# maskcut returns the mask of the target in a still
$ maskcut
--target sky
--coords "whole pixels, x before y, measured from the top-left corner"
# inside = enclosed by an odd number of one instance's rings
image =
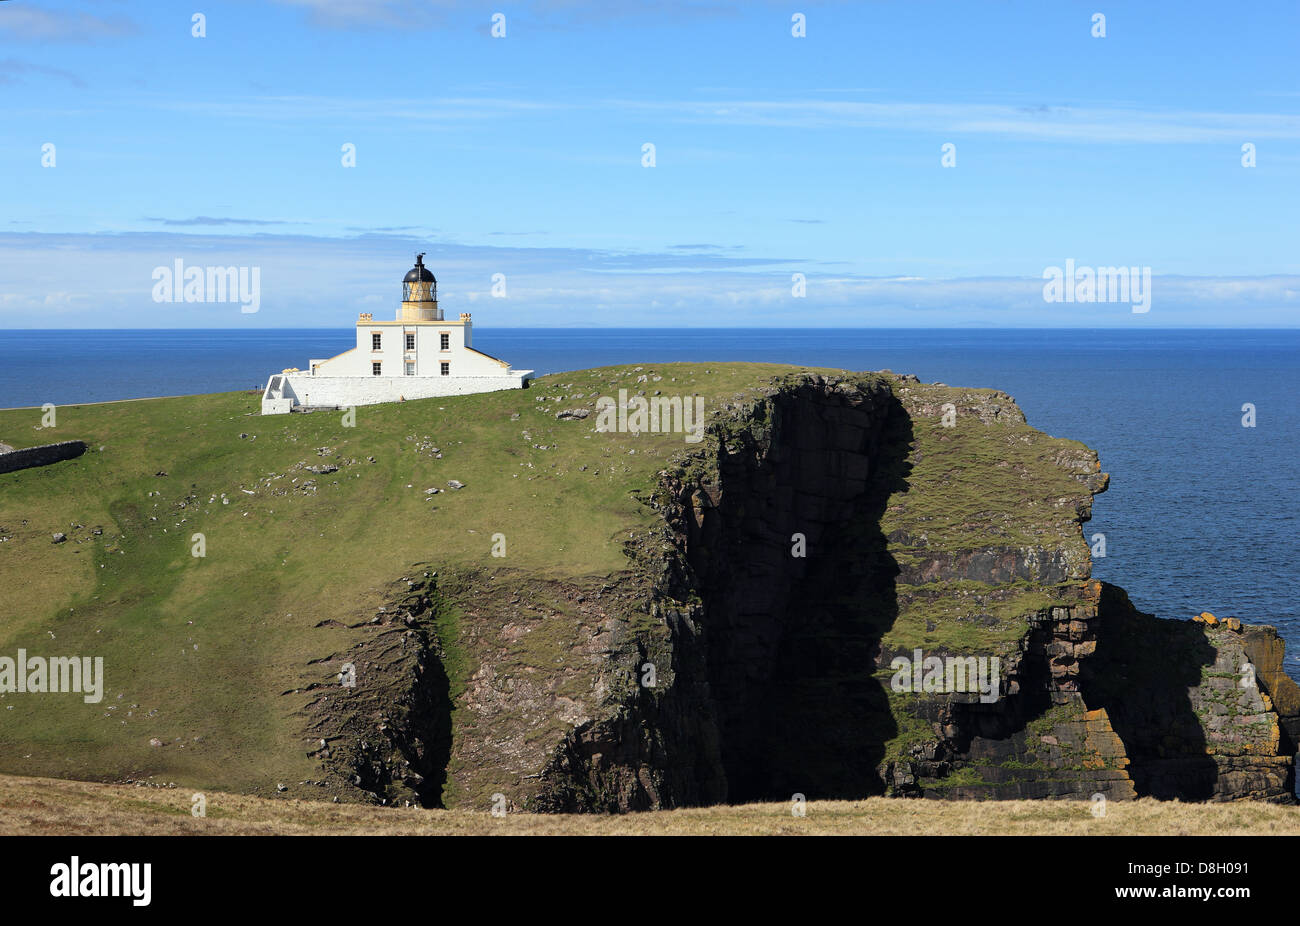
[[[0,0],[0,328],[350,327],[359,311],[392,318],[415,252],[427,252],[445,313],[472,312],[477,326],[1294,327],[1300,320],[1300,3],[1160,2],[716,2],[591,0],[533,3],[377,0]],[[1044,273],[1073,266],[1150,268],[1149,303],[1045,300]],[[257,310],[236,301],[158,301],[158,273],[181,265],[257,269]]]

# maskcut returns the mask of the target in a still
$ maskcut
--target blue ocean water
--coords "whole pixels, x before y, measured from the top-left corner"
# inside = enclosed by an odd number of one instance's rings
[[[1163,617],[1185,618],[1202,610],[1278,626],[1288,643],[1287,669],[1300,681],[1300,609],[1289,589],[1300,560],[1300,330],[983,330],[479,329],[475,346],[540,374],[609,364],[681,361],[761,361],[914,373],[923,380],[1002,389],[1015,397],[1033,425],[1051,434],[1079,439],[1098,451],[1112,488],[1097,499],[1087,534],[1105,533],[1107,556],[1095,560],[1094,575],[1124,587],[1138,607]],[[351,330],[0,331],[0,408],[260,388],[271,372],[344,351],[355,343]],[[1256,408],[1256,427],[1241,426],[1245,403]]]

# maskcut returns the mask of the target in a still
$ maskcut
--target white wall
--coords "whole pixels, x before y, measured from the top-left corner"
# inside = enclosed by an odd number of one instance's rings
[[[284,374],[280,400],[263,398],[263,414],[288,413],[290,404],[313,406],[343,406],[366,405],[430,397],[461,395],[522,388],[530,371],[511,371],[507,373],[502,369],[502,374],[491,376],[420,376],[404,377],[372,376],[313,376],[306,374]]]
[[[404,376],[407,358],[415,361],[415,376],[440,376],[442,362],[450,363],[449,373],[450,377],[469,376],[500,376],[509,368],[472,349],[472,325],[459,323],[443,325],[438,323],[392,325],[363,323],[356,328],[357,348],[326,360],[313,360],[318,375],[333,376],[372,376],[372,363],[381,362],[382,376]],[[415,335],[415,351],[405,351],[405,337],[408,333]],[[372,348],[372,336],[375,332],[381,335],[381,348],[377,351]],[[448,334],[448,350],[441,350],[441,337]]]

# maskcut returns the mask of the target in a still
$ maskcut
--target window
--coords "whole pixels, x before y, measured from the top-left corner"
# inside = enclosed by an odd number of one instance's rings
[[[415,375],[415,363],[411,362],[405,362],[405,375],[410,376]]]
[[[381,376],[381,362],[372,362],[372,375],[377,376]]]
[[[450,337],[448,333],[440,333],[440,349],[444,351],[449,350],[450,345],[449,340]]]
[[[449,362],[442,362],[440,365],[441,370],[440,371],[442,376],[448,376],[450,371],[450,366]]]
[[[415,348],[415,334],[411,333],[407,333],[405,336],[405,349],[412,352]]]
[[[372,350],[381,350],[381,339],[382,337],[381,333],[372,333]]]

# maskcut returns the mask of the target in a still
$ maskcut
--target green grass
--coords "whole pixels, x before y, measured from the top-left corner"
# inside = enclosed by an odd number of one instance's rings
[[[900,599],[906,602],[883,642],[891,649],[909,650],[918,647],[928,652],[1005,655],[1018,644],[1026,632],[1028,616],[1067,603],[1050,595],[1051,589],[1024,582],[991,585],[963,580],[959,582],[939,582],[916,585],[899,584],[897,588]]]
[[[913,478],[923,482],[931,491],[909,492],[893,499],[880,525],[887,535],[902,530],[923,548],[935,548],[951,552],[998,547],[1054,549],[1062,545],[1086,559],[1086,547],[1073,521],[1074,509],[1065,502],[1083,495],[1080,482],[1056,461],[1061,457],[1086,457],[1092,452],[1078,441],[1049,437],[1012,415],[985,423],[966,415],[967,409],[995,401],[1006,407],[1009,403],[990,389],[958,389],[914,383],[901,389],[907,403],[915,407],[933,407],[934,414],[912,414],[912,428],[916,449]],[[945,427],[939,408],[951,401],[958,409],[955,427]],[[895,554],[904,560],[905,550]]]

